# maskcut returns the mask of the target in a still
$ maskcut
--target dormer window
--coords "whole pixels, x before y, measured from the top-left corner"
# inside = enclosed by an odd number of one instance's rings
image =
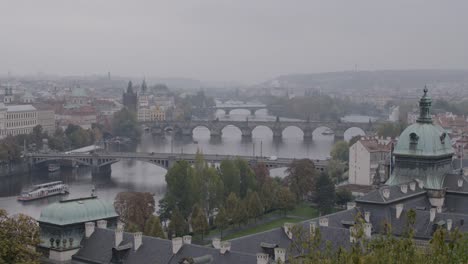
[[[414,133],[412,133],[409,135],[410,139],[410,146],[413,146],[417,145],[419,138],[419,136],[417,134],[413,132]]]
[[[445,139],[447,135],[445,132],[441,134],[440,137],[441,144],[445,144]]]

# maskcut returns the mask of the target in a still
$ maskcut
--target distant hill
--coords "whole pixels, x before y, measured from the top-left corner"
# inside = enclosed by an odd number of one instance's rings
[[[337,72],[306,74],[299,74],[283,75],[271,80],[256,85],[254,86],[260,88],[277,87],[281,87],[293,89],[303,89],[318,88],[325,91],[327,90],[364,88],[364,89],[380,87],[391,88],[420,87],[426,84],[455,83],[468,83],[468,70],[382,70],[378,71],[356,71]]]

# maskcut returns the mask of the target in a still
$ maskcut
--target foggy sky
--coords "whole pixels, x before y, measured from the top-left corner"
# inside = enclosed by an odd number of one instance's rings
[[[441,1],[437,0],[320,0],[170,0],[166,1],[144,0],[0,0],[0,75],[5,75],[9,70],[13,74],[34,74],[40,71],[45,73],[66,75],[105,74],[109,71],[114,75],[164,77],[185,77],[211,81],[236,81],[248,83],[261,81],[284,74],[352,70],[357,66],[358,70],[431,68],[468,69],[468,0]]]

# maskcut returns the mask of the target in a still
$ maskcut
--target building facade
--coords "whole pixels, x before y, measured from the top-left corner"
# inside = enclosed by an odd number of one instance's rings
[[[349,184],[366,185],[377,185],[383,183],[388,179],[390,159],[392,144],[392,140],[388,138],[386,139],[374,137],[363,137],[350,147],[349,152]]]
[[[34,127],[38,124],[38,120],[37,111],[32,105],[6,105],[6,111],[4,121],[4,128],[2,132],[2,137],[9,136],[9,135],[14,136],[22,134],[28,134],[32,132]]]

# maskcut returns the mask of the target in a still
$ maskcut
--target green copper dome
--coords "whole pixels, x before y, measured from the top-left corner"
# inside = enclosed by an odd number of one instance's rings
[[[97,199],[97,197],[89,197],[91,198],[73,199],[51,204],[42,210],[40,215],[39,222],[48,223],[58,225],[64,225],[87,222],[116,217],[118,216],[114,209],[113,204]]]
[[[450,139],[445,130],[441,126],[425,123],[415,123],[406,128],[399,137],[398,142],[393,153],[396,155],[420,156],[427,157],[435,157],[449,155],[453,155],[453,150]]]
[[[453,150],[449,136],[442,127],[433,124],[430,111],[432,100],[427,95],[427,88],[425,88],[423,97],[421,98],[419,103],[420,109],[420,115],[418,118],[416,123],[409,126],[401,133],[394,151],[394,155],[399,155],[427,157],[436,157],[449,155],[453,155]]]

